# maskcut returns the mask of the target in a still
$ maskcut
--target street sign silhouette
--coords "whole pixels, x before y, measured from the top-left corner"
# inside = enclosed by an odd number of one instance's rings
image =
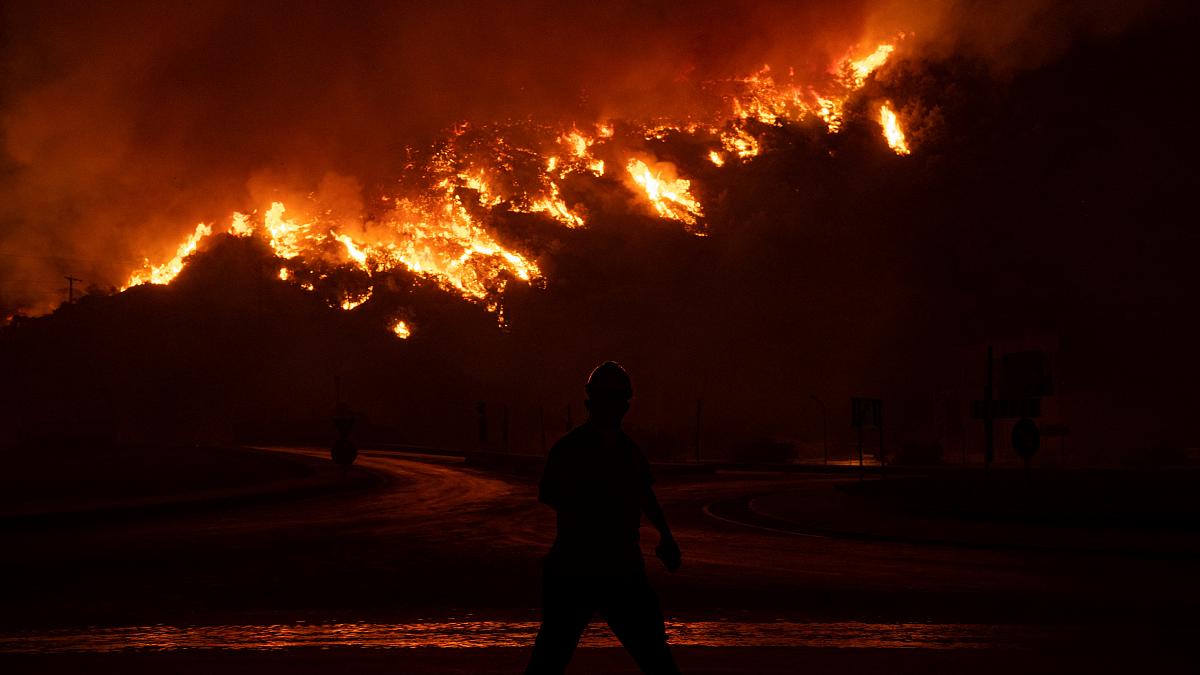
[[[1035,422],[1028,418],[1022,418],[1014,426],[1012,432],[1012,447],[1027,463],[1040,447],[1040,433]]]

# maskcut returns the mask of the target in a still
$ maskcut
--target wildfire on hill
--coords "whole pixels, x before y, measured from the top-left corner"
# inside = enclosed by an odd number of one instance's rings
[[[428,159],[400,179],[397,194],[383,197],[366,220],[351,222],[295,215],[282,201],[274,201],[261,210],[233,213],[226,225],[199,223],[168,260],[154,265],[148,260],[128,278],[121,290],[140,284],[170,284],[205,238],[215,233],[262,238],[284,264],[277,277],[311,292],[325,277],[305,272],[316,259],[353,268],[370,278],[400,268],[432,280],[452,295],[483,304],[503,322],[502,299],[507,284],[541,282],[544,278],[533,253],[503,239],[488,226],[492,216],[507,213],[535,214],[562,228],[586,228],[590,216],[581,201],[571,197],[571,184],[626,190],[637,211],[674,223],[697,236],[706,235],[705,210],[695,177],[684,175],[678,165],[658,156],[655,143],[678,135],[703,148],[702,157],[720,169],[736,162],[751,162],[763,153],[762,130],[818,119],[829,134],[839,134],[845,121],[847,102],[864,88],[874,72],[887,63],[897,47],[884,43],[866,52],[855,51],[830,68],[828,81],[819,86],[796,82],[792,73],[779,79],[767,66],[747,77],[712,84],[726,90],[724,113],[707,120],[608,120],[598,123],[557,125],[528,122],[485,125],[457,124],[427,155]],[[874,103],[882,139],[898,156],[912,153],[899,116],[888,101]],[[349,312],[370,299],[373,285],[366,282],[364,289],[346,293],[337,306]],[[391,327],[396,336],[407,339],[412,329],[400,320]]]

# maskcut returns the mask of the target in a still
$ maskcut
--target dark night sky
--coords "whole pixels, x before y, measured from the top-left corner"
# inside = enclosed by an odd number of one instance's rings
[[[837,411],[850,393],[882,395],[893,405],[901,439],[928,437],[931,395],[961,382],[960,357],[987,341],[1053,338],[1059,345],[1073,433],[1116,454],[1161,443],[1200,444],[1194,383],[1200,375],[1194,302],[1196,136],[1187,102],[1196,98],[1190,15],[1164,3],[1138,8],[1129,3],[945,2],[763,3],[743,12],[722,3],[606,3],[603,9],[566,9],[551,3],[444,3],[418,8],[381,3],[207,4],[196,9],[140,4],[6,3],[3,25],[3,152],[0,174],[0,308],[56,298],[53,285],[66,272],[112,284],[148,250],[173,245],[190,224],[258,204],[270,190],[308,192],[328,173],[348,176],[366,188],[394,179],[408,146],[457,121],[541,117],[580,119],[692,112],[696,72],[720,78],[766,62],[818,69],[848,44],[912,30],[904,55],[867,86],[898,103],[912,119],[913,156],[891,156],[869,124],[853,122],[836,138],[797,128],[770,132],[762,158],[719,175],[677,153],[707,205],[712,236],[700,239],[629,214],[599,214],[585,231],[558,232],[541,245],[548,286],[511,292],[505,333],[479,308],[400,283],[390,301],[411,307],[423,332],[407,344],[376,334],[371,318],[335,317],[296,298],[270,300],[289,309],[272,318],[212,323],[247,300],[198,300],[226,294],[231,277],[196,271],[175,289],[148,289],[96,302],[7,338],[22,362],[27,406],[49,405],[56,387],[34,380],[79,381],[80,407],[118,391],[130,401],[157,400],[185,374],[198,392],[224,392],[226,404],[176,392],[178,417],[299,418],[323,407],[335,371],[361,392],[374,419],[404,427],[439,405],[461,411],[475,398],[513,401],[513,409],[565,403],[590,363],[612,356],[627,362],[640,384],[641,423],[675,432],[698,395],[712,411],[712,433],[724,439],[812,435],[812,424],[797,417],[808,393],[820,393]],[[208,352],[199,365],[179,356],[190,349]]]

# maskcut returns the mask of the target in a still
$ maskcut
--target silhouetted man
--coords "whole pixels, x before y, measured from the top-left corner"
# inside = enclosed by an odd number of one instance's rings
[[[661,535],[656,553],[671,573],[679,568],[682,557],[652,488],[652,478],[644,454],[620,428],[633,393],[630,378],[619,364],[609,361],[594,369],[586,384],[588,420],[565,435],[551,449],[539,488],[539,500],[556,510],[557,537],[546,560],[543,584],[543,617],[526,675],[563,674],[582,634],[595,611],[601,614],[645,674],[679,674],[666,641],[664,622],[656,596],[646,578],[639,540],[639,527],[643,512]]]

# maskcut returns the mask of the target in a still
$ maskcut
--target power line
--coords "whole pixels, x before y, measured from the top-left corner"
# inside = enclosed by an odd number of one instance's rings
[[[0,257],[48,260],[59,260],[80,262],[101,263],[127,263],[137,265],[145,264],[145,260],[139,260],[135,261],[131,259],[121,258],[110,258],[100,259],[55,255],[26,254],[10,253],[0,252]]]

